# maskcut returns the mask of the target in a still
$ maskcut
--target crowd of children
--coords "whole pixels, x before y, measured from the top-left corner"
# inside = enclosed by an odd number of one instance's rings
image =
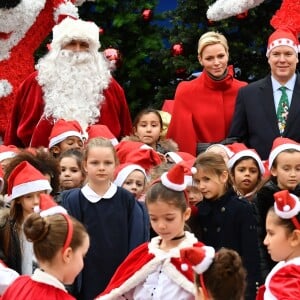
[[[95,299],[196,299],[279,299],[281,287],[289,287],[288,283],[279,284],[274,278],[282,277],[286,281],[299,280],[299,222],[300,144],[286,138],[275,138],[268,161],[263,162],[255,151],[239,143],[225,146],[220,144],[213,145],[196,157],[188,153],[180,152],[175,142],[162,137],[163,122],[159,110],[145,109],[139,113],[133,123],[132,135],[118,141],[105,125],[90,126],[85,133],[76,121],[59,120],[55,124],[50,135],[48,148],[33,148],[21,149],[11,146],[0,146],[2,205],[0,212],[0,286],[3,299],[32,299],[39,298],[88,300]],[[50,201],[52,207],[45,209],[43,204]]]

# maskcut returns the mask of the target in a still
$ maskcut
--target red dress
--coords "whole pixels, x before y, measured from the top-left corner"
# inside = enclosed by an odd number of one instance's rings
[[[229,65],[227,76],[222,80],[218,81],[211,79],[205,71],[197,78],[191,81],[185,81],[179,84],[175,93],[174,106],[171,121],[168,129],[167,136],[177,142],[180,150],[184,152],[188,152],[196,156],[196,143],[219,142],[227,137],[230,127],[235,107],[237,93],[240,87],[244,86],[248,83],[235,80],[233,72],[233,68]]]

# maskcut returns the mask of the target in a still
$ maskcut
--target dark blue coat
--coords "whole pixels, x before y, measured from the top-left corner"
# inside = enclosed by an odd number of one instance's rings
[[[230,190],[220,198],[216,200],[209,200],[205,199],[197,205],[198,207],[198,218],[202,232],[202,242],[210,246],[212,246],[217,250],[223,247],[233,249],[239,253],[242,258],[244,266],[247,271],[247,299],[251,300],[255,299],[256,288],[260,283],[260,268],[258,244],[257,231],[257,222],[253,212],[253,209],[247,200],[239,198],[233,190]]]
[[[130,252],[136,247],[149,239],[149,224],[147,214],[144,207],[137,202],[132,194],[123,188],[118,187],[115,195],[111,198],[107,199],[103,198],[96,203],[92,203],[85,198],[80,189],[74,189],[62,193],[62,205],[67,209],[70,214],[83,223],[86,227],[90,237],[90,247],[84,262],[84,268],[81,274],[80,281],[78,278],[79,294],[76,299],[90,300],[95,298],[99,293],[103,291],[117,268]]]

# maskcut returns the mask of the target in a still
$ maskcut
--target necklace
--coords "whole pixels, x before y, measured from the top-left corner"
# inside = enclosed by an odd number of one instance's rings
[[[183,235],[172,238],[171,240],[179,240],[185,237],[185,232]]]

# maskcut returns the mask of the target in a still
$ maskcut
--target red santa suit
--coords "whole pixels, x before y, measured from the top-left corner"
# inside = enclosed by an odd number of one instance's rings
[[[15,270],[8,268],[0,259],[0,298],[1,300],[1,296],[5,290],[15,279],[19,277],[19,275]]]
[[[42,300],[46,299],[57,300],[71,300],[75,298],[69,294],[66,290],[64,286],[58,279],[51,275],[37,268],[34,273],[31,277],[26,275],[18,277],[7,289],[0,300],[9,300],[13,299],[24,300],[30,300],[37,299]]]
[[[277,264],[271,271],[266,278],[265,285],[261,287],[255,300],[296,300],[300,299],[300,257],[297,257],[288,261],[282,261]]]
[[[0,98],[1,102],[0,119],[0,135],[3,137],[10,117],[16,90],[19,85],[28,75],[34,71],[34,53],[50,32],[55,23],[59,22],[64,16],[68,15],[74,17],[78,17],[77,9],[70,0],[21,0],[18,5],[10,9],[0,8],[0,13],[1,17],[0,24]]]
[[[177,247],[172,249],[167,252],[163,251],[159,247],[161,240],[160,236],[153,238],[150,243],[145,243],[133,250],[119,267],[115,273],[107,287],[96,299],[106,300],[111,299],[133,299],[137,300],[160,299],[177,299],[194,300],[195,296],[194,281],[194,272],[192,268],[186,264],[183,264],[180,258],[180,248],[196,246],[200,247],[204,245],[198,242],[192,233],[185,232],[186,237]]]
[[[188,152],[195,156],[197,143],[219,142],[224,139],[228,134],[235,107],[236,97],[239,88],[247,84],[246,82],[242,82],[235,79],[232,66],[228,66],[228,73],[224,79],[218,81],[211,79],[205,70],[199,77],[191,81],[185,81],[180,83],[176,90],[174,102],[174,106],[171,121],[168,129],[167,136],[177,142],[180,151]]]

